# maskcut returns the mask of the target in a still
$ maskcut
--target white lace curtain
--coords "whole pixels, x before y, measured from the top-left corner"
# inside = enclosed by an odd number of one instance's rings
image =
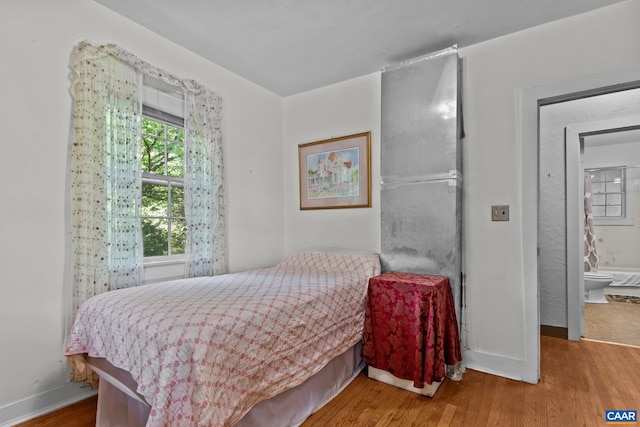
[[[140,95],[143,76],[149,76],[183,89],[187,103],[185,122],[185,210],[187,229],[186,259],[188,277],[226,273],[226,247],[223,187],[222,134],[220,128],[222,99],[194,81],[175,78],[114,45],[94,45],[84,40],[75,47],[71,59],[72,79],[71,92],[74,99],[73,126],[68,165],[68,194],[69,258],[68,279],[71,283],[70,297],[72,302],[68,320],[70,326],[80,305],[90,297],[106,291],[138,285],[141,281],[143,249],[139,212],[141,201],[140,155],[141,109]]]

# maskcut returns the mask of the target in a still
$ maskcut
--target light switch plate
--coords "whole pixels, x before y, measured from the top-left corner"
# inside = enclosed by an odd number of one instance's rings
[[[509,205],[495,205],[491,207],[491,217],[492,221],[509,221]]]

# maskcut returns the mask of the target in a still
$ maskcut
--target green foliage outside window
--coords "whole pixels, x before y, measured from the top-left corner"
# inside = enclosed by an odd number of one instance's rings
[[[183,187],[184,167],[184,129],[144,117],[142,124],[142,140],[141,167],[143,176],[141,218],[143,236],[144,256],[162,256],[180,254],[184,254],[186,239],[186,226],[184,208],[184,191]]]

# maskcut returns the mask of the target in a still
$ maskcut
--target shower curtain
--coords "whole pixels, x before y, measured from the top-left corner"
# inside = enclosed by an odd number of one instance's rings
[[[584,239],[584,272],[597,271],[598,267],[598,257],[596,249],[596,239],[593,224],[593,220],[591,200],[591,178],[589,174],[585,174],[584,179],[584,228],[585,232]]]

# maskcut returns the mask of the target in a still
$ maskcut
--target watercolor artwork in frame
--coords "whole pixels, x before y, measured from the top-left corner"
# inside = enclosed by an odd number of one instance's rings
[[[370,132],[356,134],[298,145],[300,192],[300,210],[313,209],[353,208],[371,207],[371,189]]]

